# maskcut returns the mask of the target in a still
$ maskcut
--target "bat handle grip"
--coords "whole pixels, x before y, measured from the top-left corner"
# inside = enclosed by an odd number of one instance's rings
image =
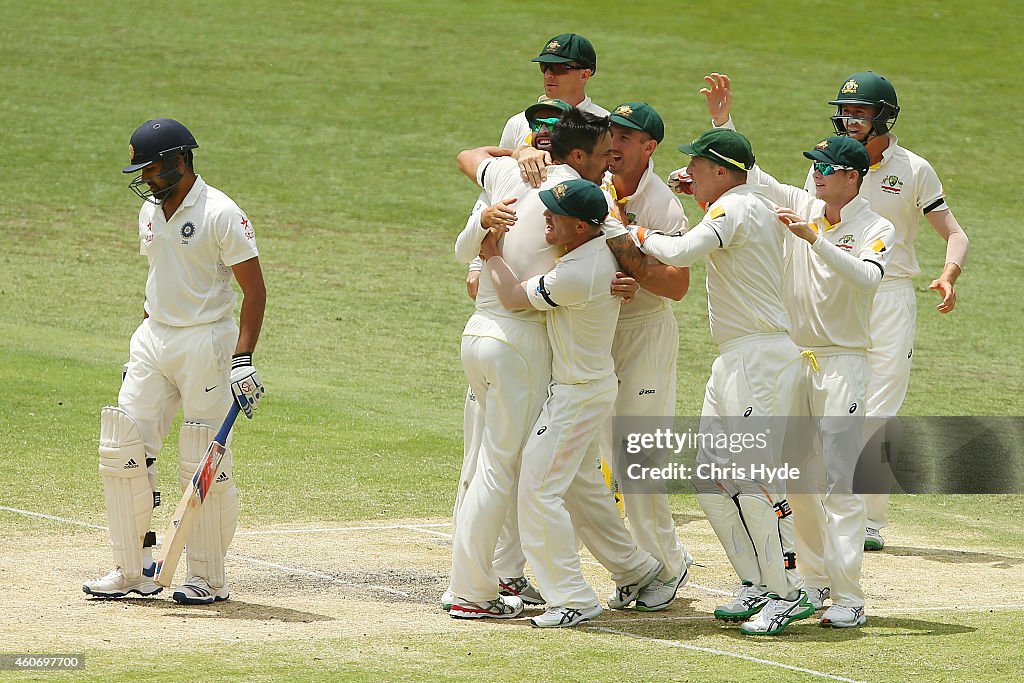
[[[223,447],[226,443],[227,438],[240,411],[237,401],[232,401],[231,407],[220,428],[215,437],[215,441]]]

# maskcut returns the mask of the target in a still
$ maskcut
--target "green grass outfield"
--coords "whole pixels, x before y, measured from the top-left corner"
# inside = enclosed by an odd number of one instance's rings
[[[926,225],[921,229],[918,334],[907,415],[1023,415],[1020,324],[1019,167],[1024,151],[1012,112],[1020,110],[1022,6],[1016,1],[962,4],[910,1],[879,7],[836,2],[622,3],[604,2],[184,2],[161,6],[0,0],[5,34],[0,47],[0,407],[0,505],[104,525],[96,458],[99,407],[114,402],[130,336],[141,316],[146,265],[137,248],[137,201],[121,172],[131,131],[146,118],[169,115],[186,123],[198,138],[197,171],[243,206],[254,222],[270,296],[256,362],[270,393],[255,419],[236,430],[243,527],[444,518],[450,511],[461,457],[464,380],[458,356],[460,331],[471,309],[451,247],[477,192],[455,169],[454,156],[463,148],[496,142],[504,120],[541,94],[539,70],[529,61],[552,34],[576,30],[596,45],[600,68],[587,91],[606,108],[628,100],[647,100],[663,114],[668,134],[654,161],[662,177],[687,159],[673,149],[709,126],[699,90],[704,72],[725,71],[733,77],[736,121],[752,140],[759,163],[785,181],[802,183],[807,163],[800,153],[831,132],[827,102],[848,73],[874,68],[895,82],[903,109],[896,130],[902,144],[931,160],[943,182],[949,204],[971,237],[971,253],[953,315],[937,315],[928,282],[941,268],[945,245]],[[369,678],[374,666],[387,666],[390,678],[471,680],[509,676],[504,663],[513,652],[584,680],[679,678],[701,672],[720,680],[755,680],[775,673],[753,662],[733,660],[592,631],[559,634],[483,629],[465,637],[476,667],[467,674],[462,649],[419,633],[381,643],[338,639],[321,655],[338,677]],[[785,638],[778,658],[836,671],[858,680],[903,680],[910,664],[921,666],[923,681],[999,676],[1014,655],[1024,613],[962,613],[926,617],[964,628],[921,634],[888,613],[866,637]],[[160,671],[185,680],[200,671],[239,679],[318,678],[297,645],[268,632],[266,641],[167,656],[97,645],[84,676],[138,678]],[[1012,557],[1022,553],[1017,499],[914,497],[895,502],[894,525],[940,547],[967,547]],[[714,350],[708,335],[702,267],[695,267],[691,292],[675,308],[680,324],[679,413],[697,414]],[[0,530],[13,538],[49,534],[47,524],[0,512]],[[165,492],[172,488],[176,439],[172,432],[159,467]],[[709,647],[751,648],[724,635]],[[693,511],[692,499],[678,498],[679,511]],[[866,655],[877,665],[857,668]],[[224,669],[204,660],[213,653]]]

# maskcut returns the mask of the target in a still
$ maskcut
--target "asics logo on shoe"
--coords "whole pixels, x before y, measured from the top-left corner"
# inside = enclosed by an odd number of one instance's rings
[[[582,617],[582,611],[577,609],[571,608],[564,608],[562,611],[562,615],[561,619],[559,623],[564,624],[573,622],[577,617]]]

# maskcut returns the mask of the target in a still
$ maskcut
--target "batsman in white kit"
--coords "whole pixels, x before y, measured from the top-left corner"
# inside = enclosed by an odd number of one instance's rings
[[[530,622],[537,627],[569,627],[596,616],[603,612],[596,595],[582,575],[575,534],[611,573],[617,587],[607,604],[620,609],[635,601],[640,591],[655,580],[664,567],[649,553],[639,548],[623,525],[617,507],[600,471],[594,466],[601,429],[613,409],[618,387],[610,348],[621,302],[609,292],[608,284],[619,267],[605,240],[604,226],[608,212],[606,200],[598,185],[585,179],[562,181],[538,194],[546,209],[545,241],[566,251],[551,271],[522,280],[509,267],[493,234],[484,239],[481,252],[498,296],[506,309],[547,311],[547,331],[552,350],[552,381],[540,415],[523,450],[518,495],[521,542],[549,608]]]
[[[155,462],[180,405],[185,415],[179,438],[179,480],[184,491],[234,400],[249,419],[265,389],[251,361],[264,316],[266,294],[253,228],[246,214],[226,195],[205,183],[194,171],[192,150],[199,147],[189,129],[171,118],[149,120],[134,131],[129,146],[130,163],[122,172],[137,175],[129,187],[145,201],[139,214],[140,251],[149,261],[143,322],[132,336],[117,406],[102,409],[99,472],[103,483],[115,569],[103,577],[84,582],[83,592],[99,598],[120,598],[130,594],[153,595],[163,589],[154,580],[156,534],[149,529],[154,508],[159,504]],[[237,492],[232,474],[232,453],[228,447],[187,543],[188,579],[173,591],[172,598],[182,604],[208,604],[229,598],[223,561],[238,522]],[[230,285],[234,276],[243,294],[239,325],[234,322],[235,293]]]
[[[732,130],[711,130],[678,149],[692,157],[687,168],[695,199],[709,209],[700,223],[682,236],[662,235],[643,227],[629,228],[638,249],[669,265],[688,266],[706,256],[708,305],[712,338],[721,352],[713,364],[701,414],[700,434],[762,434],[764,446],[756,452],[722,453],[702,442],[697,452],[697,472],[742,457],[756,457],[759,465],[777,468],[781,462],[787,419],[794,407],[802,357],[788,335],[790,323],[783,304],[783,239],[773,205],[747,183],[747,173],[754,165],[754,156],[748,139]],[[715,609],[715,618],[744,622],[739,629],[746,634],[778,634],[791,622],[814,614],[797,570],[792,518],[784,480],[771,481],[746,470],[733,476],[694,477],[698,500],[742,582],[733,600]]]

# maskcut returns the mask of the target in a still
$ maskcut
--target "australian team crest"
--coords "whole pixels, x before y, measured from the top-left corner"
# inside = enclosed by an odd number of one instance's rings
[[[841,90],[841,94],[854,94],[858,92],[859,85],[856,80],[851,78],[844,84]]]
[[[556,198],[556,199],[561,200],[565,195],[567,190],[564,183],[559,183],[561,184],[555,186],[552,190],[552,192]]]
[[[552,40],[546,47],[546,52],[556,52],[562,45],[556,40]]]
[[[627,118],[633,114],[633,108],[627,105],[620,105],[613,113]]]
[[[829,143],[827,139],[821,141],[815,145],[815,149],[820,150],[825,150],[829,145]]]
[[[182,225],[180,232],[182,239],[182,245],[188,245],[190,239],[196,234],[196,227],[193,222],[189,221]]]
[[[129,161],[130,163],[134,161],[135,155],[134,147],[130,142],[129,147]]]

